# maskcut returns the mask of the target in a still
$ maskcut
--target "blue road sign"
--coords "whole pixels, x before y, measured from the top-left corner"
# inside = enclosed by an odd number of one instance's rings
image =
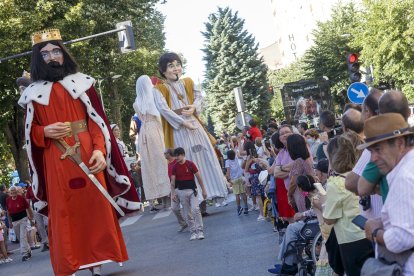
[[[350,101],[356,104],[362,104],[366,96],[368,95],[369,91],[368,86],[363,83],[359,82],[354,82],[356,83],[353,83],[348,87],[347,94]]]

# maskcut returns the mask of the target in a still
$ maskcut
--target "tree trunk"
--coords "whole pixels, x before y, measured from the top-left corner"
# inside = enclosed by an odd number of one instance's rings
[[[120,129],[120,130],[122,134],[123,124],[121,114],[121,107],[123,103],[121,99],[120,98],[117,85],[115,81],[110,78],[108,79],[109,87],[109,92],[111,100],[109,103],[110,104],[111,116],[113,120],[114,121],[110,123],[116,123]]]
[[[28,159],[26,149],[22,148],[25,144],[24,131],[24,115],[22,110],[18,107],[14,105],[14,112],[12,120],[8,122],[4,130],[5,135],[14,159],[16,170],[18,171],[19,177],[21,181],[31,180],[28,164]]]

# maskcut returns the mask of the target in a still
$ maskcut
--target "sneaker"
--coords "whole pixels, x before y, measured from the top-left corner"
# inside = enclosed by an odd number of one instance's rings
[[[280,273],[282,269],[282,264],[276,264],[274,268],[268,269],[268,272],[274,274],[280,274]]]
[[[154,207],[153,206],[150,210],[151,213],[157,212],[160,210],[158,209]]]
[[[273,232],[278,232],[277,227],[273,227]]]
[[[190,241],[196,240],[198,237],[199,236],[195,233],[192,233],[190,239]]]
[[[0,264],[2,264],[6,263],[6,260],[4,259],[0,259]]]
[[[260,210],[259,206],[256,205],[254,208],[254,211],[259,211]]]
[[[243,207],[242,209],[239,205],[239,207],[237,207],[237,212],[239,217],[242,213],[243,209]]]
[[[250,212],[254,211],[257,206],[255,205],[254,205],[249,209],[247,210]]]
[[[203,218],[204,217],[210,216],[210,214],[206,212],[201,214]]]
[[[180,233],[182,233],[188,226],[186,223],[185,225],[181,225],[178,231]]]
[[[49,250],[49,247],[47,243],[45,243],[44,245],[43,243],[43,247],[41,251],[42,252],[44,252]]]
[[[228,205],[228,202],[225,200],[223,200],[223,202],[221,204],[222,208],[223,207]]]
[[[259,216],[257,219],[257,221],[264,221],[265,219],[266,218],[260,215]]]
[[[221,207],[220,203],[217,202],[215,205],[216,209],[218,207]]]
[[[24,262],[30,259],[31,257],[31,253],[26,253],[28,254],[23,255],[22,260],[22,262]]]
[[[200,240],[204,239],[205,237],[203,232],[199,232],[197,235],[197,239]]]
[[[41,246],[42,245],[38,244],[33,246],[32,245],[31,250],[35,250],[40,248]]]
[[[10,258],[7,258],[3,261],[6,263],[12,262],[14,260]]]
[[[242,212],[246,215],[248,215],[248,211],[249,213],[248,208],[244,208],[244,212]]]
[[[275,274],[284,275],[296,275],[298,272],[298,268],[296,264],[292,265],[287,265],[286,263],[284,264],[276,264],[274,269],[268,269],[268,272]]]

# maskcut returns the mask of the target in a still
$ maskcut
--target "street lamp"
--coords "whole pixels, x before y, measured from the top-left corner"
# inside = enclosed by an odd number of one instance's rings
[[[106,80],[110,79],[114,80],[118,79],[123,76],[118,74],[116,75],[112,75],[115,73],[111,72],[110,73],[112,76],[100,79],[97,80],[98,86],[99,91],[102,105],[103,109],[104,109],[103,93],[102,92],[101,86],[103,81]]]

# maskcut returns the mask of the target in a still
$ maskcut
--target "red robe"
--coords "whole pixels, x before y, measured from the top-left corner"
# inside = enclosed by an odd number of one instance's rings
[[[70,275],[77,271],[80,266],[109,260],[122,262],[128,259],[126,248],[116,215],[109,203],[77,165],[69,159],[60,160],[61,152],[51,140],[44,137],[44,126],[57,122],[71,122],[86,119],[88,126],[88,132],[79,133],[81,148],[81,156],[84,163],[88,164],[93,150],[99,150],[106,154],[104,139],[100,128],[87,116],[84,105],[79,99],[75,100],[68,94],[60,83],[54,83],[48,106],[34,103],[35,114],[32,126],[32,138],[35,145],[44,149],[43,156],[44,172],[49,210],[49,219],[48,230],[51,259],[55,275]],[[95,175],[102,185],[106,187],[104,172]],[[65,138],[68,144],[74,145],[74,136]]]
[[[79,269],[98,265],[109,261],[122,262],[128,259],[127,252],[116,214],[113,208],[80,168],[70,159],[60,160],[61,152],[51,140],[44,137],[44,126],[57,122],[75,121],[85,119],[88,125],[88,131],[79,134],[81,146],[81,157],[84,163],[89,166],[89,160],[94,149],[100,150],[111,158],[110,167],[105,171],[95,175],[100,182],[112,196],[120,196],[117,201],[125,212],[136,210],[139,200],[134,188],[129,189],[127,181],[130,176],[119,152],[118,147],[112,145],[110,153],[106,152],[104,137],[104,129],[106,133],[106,141],[115,141],[112,132],[107,131],[108,122],[104,114],[93,86],[86,90],[87,99],[74,98],[60,83],[54,83],[51,87],[50,95],[42,93],[43,99],[49,95],[48,103],[39,103],[29,98],[37,98],[42,99],[34,89],[27,91],[33,94],[23,94],[18,103],[28,105],[27,112],[33,114],[33,120],[26,120],[26,131],[30,128],[30,140],[27,139],[29,159],[36,172],[34,188],[37,198],[48,203],[49,221],[48,229],[51,260],[55,275],[71,275]],[[94,116],[95,112],[102,118],[101,122],[102,126],[98,126],[89,116]],[[119,178],[117,183],[107,170],[116,171]],[[66,137],[67,144],[74,145],[74,137]],[[81,77],[91,78],[79,73],[73,80],[79,81]],[[94,108],[92,112],[87,110],[86,105],[90,105]]]

